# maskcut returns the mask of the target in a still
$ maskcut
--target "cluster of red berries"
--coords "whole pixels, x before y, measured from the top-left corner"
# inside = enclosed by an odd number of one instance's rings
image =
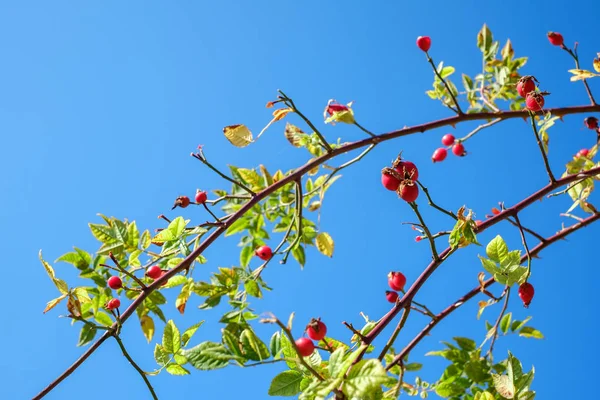
[[[123,287],[122,279],[118,276],[112,276],[107,280],[107,284],[111,289],[115,290],[119,289]],[[109,310],[113,310],[119,308],[121,304],[119,299],[117,298],[111,298],[105,305],[105,307]]]
[[[191,204],[192,204],[190,198],[187,196],[180,196],[178,197],[177,197],[173,206],[172,209],[174,209],[177,207],[185,208]],[[198,189],[195,196],[195,204],[201,205],[204,204],[207,200],[207,192]]]
[[[320,318],[316,319],[313,318],[309,324],[306,327],[305,331],[309,338],[303,337],[296,340],[295,343],[301,356],[304,357],[310,356],[315,350],[315,346],[312,340],[319,341],[323,339],[326,335],[327,331],[327,327],[324,323],[320,321]]]
[[[519,95],[526,99],[526,108],[534,112],[540,111],[544,107],[545,101],[544,96],[550,93],[545,92],[541,92],[536,89],[536,83],[540,83],[532,76],[522,76],[519,81],[516,88]]]
[[[457,156],[464,157],[466,153],[464,146],[461,141],[456,141],[455,137],[451,134],[447,134],[442,137],[442,144],[447,147],[451,147],[451,152]],[[434,163],[443,161],[447,156],[447,148],[442,147],[435,150],[432,156],[432,160]]]
[[[399,296],[397,292],[403,290],[406,283],[406,277],[400,272],[395,272],[393,271],[388,274],[388,284],[392,291],[386,291],[386,299],[391,303],[396,303]]]
[[[418,186],[416,182],[419,176],[417,168],[413,162],[402,160],[400,156],[392,163],[392,168],[386,167],[382,169],[382,173],[381,182],[385,188],[391,191],[396,191],[399,196],[404,200],[408,202],[413,202],[417,199],[419,192]]]

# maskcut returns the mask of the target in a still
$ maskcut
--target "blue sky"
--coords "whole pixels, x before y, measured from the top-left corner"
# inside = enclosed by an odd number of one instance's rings
[[[358,120],[374,132],[384,132],[450,115],[426,96],[433,73],[414,43],[419,34],[433,37],[431,56],[473,76],[480,68],[480,56],[474,37],[485,21],[502,43],[510,36],[517,54],[531,57],[522,74],[533,74],[551,94],[547,106],[577,105],[588,102],[582,85],[568,82],[572,59],[549,44],[544,34],[551,29],[562,32],[568,44],[579,41],[583,67],[588,69],[600,45],[597,29],[586,17],[600,11],[592,1],[584,11],[554,0],[519,10],[480,2],[368,2],[146,2],[133,0],[125,2],[3,2],[0,6],[1,91],[0,100],[0,139],[3,146],[0,209],[0,239],[5,275],[3,317],[0,399],[30,399],[78,357],[84,349],[75,347],[79,331],[56,311],[41,315],[46,302],[57,295],[36,257],[41,248],[49,261],[77,246],[93,252],[98,246],[86,226],[99,213],[137,221],[143,229],[160,227],[157,214],[178,215],[169,209],[175,197],[202,189],[229,187],[188,155],[199,143],[218,167],[267,165],[271,170],[292,168],[306,161],[306,153],[290,146],[282,135],[283,123],[273,127],[253,147],[233,149],[220,132],[223,126],[242,122],[258,132],[271,115],[263,106],[282,88],[320,127],[323,106],[331,97],[343,102],[354,100]],[[347,169],[325,198],[320,224],[336,240],[335,258],[328,259],[311,250],[304,271],[294,263],[268,268],[264,278],[276,289],[254,305],[257,312],[272,311],[283,318],[296,311],[296,335],[312,316],[322,316],[333,337],[350,338],[341,321],[361,323],[360,310],[376,320],[390,308],[383,296],[388,270],[402,270],[412,283],[429,258],[427,243],[414,243],[414,232],[400,222],[414,219],[408,206],[380,187],[379,172],[400,150],[419,166],[421,179],[439,203],[455,209],[465,204],[482,216],[500,200],[509,206],[546,183],[543,167],[529,128],[523,121],[513,121],[483,132],[465,144],[470,156],[433,165],[429,159],[446,129],[391,141],[373,151],[360,165]],[[534,387],[541,399],[564,399],[555,382],[589,382],[595,379],[597,322],[588,315],[597,308],[596,283],[600,277],[592,250],[600,231],[595,225],[544,252],[534,263],[532,279],[537,294],[530,310],[524,310],[514,295],[510,307],[516,317],[533,316],[532,324],[547,336],[542,342],[510,337],[498,341],[498,357],[508,348],[537,371]],[[144,384],[110,340],[47,399],[104,399],[109,391],[117,398],[147,398]],[[276,365],[249,369],[231,368],[179,378],[164,374],[152,379],[161,399],[197,398],[265,398],[271,377],[283,368]],[[480,247],[463,250],[439,270],[417,296],[438,311],[476,284]],[[470,336],[481,342],[485,334],[483,319],[477,322],[475,301],[444,322],[412,353],[412,360],[427,363],[421,377],[434,382],[446,364],[423,354],[455,336]],[[594,143],[593,134],[582,128],[582,116],[573,116],[552,128],[550,159],[558,172],[573,153]],[[557,215],[569,207],[567,199],[556,198],[538,204],[521,216],[524,223],[550,236],[565,222]],[[217,314],[189,307],[184,318],[168,307],[169,315],[182,327],[207,319],[194,340],[218,340]],[[134,318],[123,331],[123,339],[142,369],[153,370],[152,345],[147,345]],[[202,278],[217,267],[237,263],[236,238],[226,238],[205,252],[209,262],[197,277]],[[503,224],[481,235],[484,243],[500,232],[512,249],[521,246],[517,231]],[[329,139],[356,140],[362,132],[339,125],[322,129]],[[416,315],[398,341],[407,342],[427,321]],[[57,275],[76,285],[76,273],[69,264],[56,264]],[[427,210],[425,214],[435,230],[449,229],[451,222]],[[570,399],[588,394],[585,385],[568,385]],[[205,215],[191,208],[183,215],[200,223]],[[256,328],[267,339],[274,329],[265,326]],[[472,126],[458,126],[455,134],[462,137]],[[497,316],[497,307],[483,314],[492,321]],[[600,82],[591,81],[597,93]]]

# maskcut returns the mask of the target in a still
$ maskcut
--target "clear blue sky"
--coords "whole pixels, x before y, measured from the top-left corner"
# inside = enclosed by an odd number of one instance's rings
[[[169,210],[175,196],[227,186],[188,155],[200,143],[220,168],[229,163],[249,167],[264,163],[272,170],[291,168],[305,162],[307,154],[288,145],[282,134],[283,124],[275,125],[255,146],[234,150],[221,133],[222,126],[243,122],[258,132],[271,115],[263,106],[281,87],[320,127],[323,105],[332,97],[344,102],[354,100],[358,121],[373,131],[382,132],[450,115],[425,95],[433,75],[414,42],[419,34],[433,37],[432,56],[472,75],[481,68],[474,37],[485,21],[499,40],[512,39],[517,55],[531,56],[522,73],[535,75],[552,95],[546,100],[549,107],[587,103],[582,85],[569,83],[570,58],[549,44],[544,34],[550,30],[562,31],[568,44],[580,41],[580,53],[586,69],[600,47],[600,38],[589,16],[598,14],[600,7],[591,1],[584,10],[553,0],[516,9],[483,2],[332,2],[147,2],[135,0],[94,2],[3,2],[0,6],[0,134],[2,146],[0,215],[4,278],[3,318],[0,399],[29,399],[75,360],[84,349],[75,347],[79,330],[56,312],[41,315],[46,302],[57,294],[36,257],[41,248],[49,261],[77,246],[93,252],[98,246],[86,226],[98,213],[136,220],[141,228],[158,228],[157,214],[177,215]],[[334,337],[350,338],[341,321],[360,323],[360,310],[376,320],[390,308],[383,297],[388,270],[403,270],[411,282],[425,266],[429,251],[401,221],[414,219],[408,206],[380,187],[379,172],[403,148],[405,156],[419,165],[421,178],[441,204],[455,209],[465,203],[482,217],[499,200],[511,205],[545,182],[541,160],[527,124],[519,120],[483,132],[467,143],[470,156],[434,165],[428,159],[447,129],[397,140],[375,149],[359,166],[348,169],[327,195],[320,224],[336,241],[335,257],[330,260],[310,250],[307,266],[302,272],[295,263],[269,268],[264,277],[276,290],[254,305],[257,311],[272,311],[283,317],[296,311],[296,335],[312,316],[322,316]],[[556,382],[590,382],[596,378],[597,352],[596,291],[600,276],[593,252],[600,230],[598,226],[583,231],[543,253],[532,269],[537,294],[530,310],[524,310],[515,295],[510,307],[517,316],[533,315],[532,324],[547,336],[542,342],[513,337],[499,340],[498,355],[510,347],[526,366],[536,365],[535,389],[541,399],[565,399]],[[162,374],[152,380],[161,399],[200,398],[212,399],[265,398],[271,377],[283,368],[277,365],[250,369],[231,368],[212,372],[200,372],[181,378]],[[143,382],[110,340],[47,399],[105,399],[110,386],[114,398],[148,398]],[[438,311],[475,284],[481,249],[474,247],[461,252],[439,270],[417,297]],[[427,363],[420,376],[434,382],[446,363],[423,355],[454,336],[472,336],[479,342],[485,335],[483,320],[475,321],[476,301],[446,320],[413,353],[412,360]],[[568,118],[551,130],[551,160],[557,171],[573,153],[594,143],[593,133],[582,129],[582,116]],[[548,235],[561,228],[559,213],[568,209],[567,199],[546,200],[523,215],[523,222]],[[207,319],[194,340],[218,340],[217,313],[196,310],[196,297],[183,318],[176,314],[172,301],[167,311],[180,327]],[[126,344],[143,369],[153,370],[152,345],[146,344],[134,318],[122,332]],[[220,241],[205,253],[210,261],[197,277],[205,277],[217,267],[237,263],[236,237]],[[344,125],[323,129],[329,139],[356,140],[362,134]],[[521,244],[515,231],[502,224],[481,236],[482,243],[502,232],[513,249]],[[416,315],[398,341],[406,341],[427,322]],[[77,285],[74,268],[67,264],[57,264],[58,275]],[[426,211],[434,229],[448,229],[450,222]],[[586,385],[571,384],[569,399],[587,395]],[[184,212],[197,223],[206,217],[195,208]],[[262,326],[256,329],[267,339],[274,329]],[[458,126],[456,136],[465,134],[471,126]],[[484,312],[484,317],[495,319],[497,308]],[[600,82],[591,81],[598,98]]]

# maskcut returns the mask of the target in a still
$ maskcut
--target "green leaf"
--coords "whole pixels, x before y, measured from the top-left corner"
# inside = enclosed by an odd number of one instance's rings
[[[184,220],[182,216],[176,218],[170,222],[168,227],[160,232],[154,237],[152,241],[157,242],[164,242],[173,241],[180,238],[184,231],[186,226],[189,221]]]
[[[260,175],[254,170],[242,168],[239,167],[237,171],[243,181],[252,187],[252,189],[260,189],[262,186],[262,179]]]
[[[42,255],[42,251],[40,249],[39,254],[39,258],[45,269],[49,277],[50,277],[54,284],[61,294],[67,294],[68,292],[68,287],[66,283],[62,280],[56,277],[55,274],[54,270],[49,264],[49,263],[44,260]]]
[[[455,72],[455,68],[451,66],[446,66],[441,69],[440,74],[442,77],[444,79],[451,75]]]
[[[443,381],[437,385],[435,389],[435,393],[439,396],[443,398],[447,398],[464,394],[465,388],[455,381]]]
[[[508,248],[505,242],[501,236],[497,235],[486,247],[486,253],[491,260],[502,264],[504,260],[508,259]]]
[[[81,270],[86,270],[90,266],[91,260],[91,256],[86,252],[77,248],[75,248],[76,251],[64,254],[57,259],[54,263],[62,261],[69,263],[73,265],[77,268]]]
[[[164,288],[172,288],[181,285],[185,284],[188,282],[188,278],[186,276],[182,275],[175,275],[168,280],[166,286],[165,284]]]
[[[261,361],[269,358],[270,354],[267,346],[263,343],[261,339],[257,337],[255,333],[249,328],[243,331],[240,337],[242,344],[244,352],[247,358],[257,361]]]
[[[495,400],[495,399],[494,395],[487,391],[485,391],[476,394],[474,400]]]
[[[271,336],[269,348],[272,356],[275,357],[278,355],[281,350],[281,333],[278,331]]]
[[[229,352],[222,344],[208,341],[200,344],[188,350],[183,350],[182,355],[187,358],[188,361],[191,365],[200,370],[211,370],[223,368],[227,366],[230,360],[238,359],[234,355]]]
[[[521,328],[519,332],[519,336],[521,336],[527,338],[543,339],[544,337],[542,333],[538,330],[532,327],[524,326],[526,327]]]
[[[344,380],[343,387],[345,393],[347,393],[350,398],[362,397],[372,389],[382,384],[388,380],[388,376],[383,366],[379,360],[375,359],[370,359],[368,360],[362,360],[356,364],[354,366],[350,371],[347,378]]]
[[[476,349],[476,343],[472,339],[461,337],[455,337],[453,338],[457,343],[461,349],[468,351],[472,351]]]
[[[421,369],[422,369],[423,364],[414,362],[416,363],[409,363],[404,365],[405,370],[408,371],[418,371]]]
[[[318,250],[323,254],[329,257],[333,257],[334,247],[334,242],[330,235],[326,232],[322,232],[317,235],[316,240],[316,245]]]
[[[170,358],[169,354],[164,348],[164,347],[157,343],[155,346],[154,353],[154,358],[157,363],[161,366],[163,366],[169,363],[170,362]]]
[[[497,265],[492,261],[485,258],[481,256],[478,256],[480,260],[482,263],[483,268],[492,275],[501,272]]]
[[[106,313],[102,311],[98,311],[94,316],[97,322],[98,322],[102,325],[107,326],[111,326],[113,322],[111,317]]]
[[[292,249],[292,255],[297,262],[303,267],[304,267],[306,260],[304,247],[299,244]]]
[[[226,231],[225,234],[226,237],[242,231],[246,229],[247,228],[249,224],[249,220],[245,218],[241,218],[233,222]]]
[[[181,340],[182,346],[187,346],[192,337],[200,326],[204,323],[204,321],[200,321],[187,329],[182,333]]]
[[[180,333],[173,320],[169,320],[165,326],[162,339],[162,344],[166,351],[171,354],[177,353],[181,347],[181,340]]]
[[[501,320],[500,323],[500,328],[502,332],[506,334],[511,324],[512,313],[510,312],[506,314],[505,314]]]
[[[523,327],[525,326],[525,324],[533,317],[527,317],[525,320],[521,321],[516,320],[512,322],[511,329],[512,332],[517,331]]]
[[[85,323],[82,327],[80,331],[79,341],[77,345],[79,347],[83,346],[87,344],[93,340],[97,332],[97,328],[92,324],[89,324]]]
[[[303,374],[301,372],[292,370],[282,372],[273,379],[269,388],[268,393],[271,396],[294,396],[301,391],[300,384],[303,378]]]
[[[345,354],[345,348],[339,348],[330,355],[329,362],[328,368],[332,377],[337,377],[341,374],[345,373],[345,370],[342,370],[343,361]]]
[[[247,246],[243,248],[242,249],[240,253],[240,265],[243,267],[247,267],[249,264],[254,254],[254,250],[251,246]]]
[[[149,230],[145,230],[142,235],[140,240],[142,249],[144,250],[148,248],[151,244],[151,238]]]
[[[106,244],[111,243],[117,242],[118,240],[116,236],[115,232],[111,227],[106,225],[89,223],[88,225],[94,237],[101,242]]]
[[[191,373],[186,369],[178,364],[168,364],[166,368],[167,372],[172,375],[182,376],[184,375],[188,375]]]
[[[295,361],[290,361],[290,359],[297,359],[298,355],[296,353],[293,346],[286,335],[281,331],[280,338],[280,343],[283,356],[286,360],[285,361],[289,368],[296,370],[300,369]]]
[[[244,282],[244,287],[247,294],[254,297],[259,298],[263,297],[259,286],[256,281],[252,279],[249,279]]]

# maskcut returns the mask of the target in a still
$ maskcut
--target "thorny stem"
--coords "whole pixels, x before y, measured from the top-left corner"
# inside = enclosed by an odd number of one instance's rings
[[[123,354],[140,375],[146,384],[154,400],[159,400],[152,386],[147,377],[145,372],[138,366],[128,353],[122,342],[122,341],[118,335],[114,334],[113,336],[117,342]]]
[[[556,181],[556,180],[551,170],[547,156],[542,143],[541,144],[541,140],[535,121],[535,115],[533,112],[529,111],[531,122],[532,128],[536,138],[537,143],[543,158],[547,174],[548,174],[549,178],[552,183]]]
[[[462,111],[458,102],[456,98],[452,92],[448,84],[445,79],[441,76],[428,52],[426,53],[427,59],[427,60],[431,65],[433,69],[435,74],[445,86],[455,105],[456,109],[453,108],[449,106],[450,110],[451,109],[459,115],[463,115],[463,111]]]
[[[527,261],[527,275],[525,281],[529,278],[531,271],[531,259],[532,259],[528,245],[524,234],[524,230],[518,217],[518,213],[517,215],[516,213],[514,217],[520,232],[522,243],[526,251]]]
[[[410,308],[406,307],[401,318],[392,334],[378,357],[379,360],[382,361],[390,347],[393,346],[394,343],[401,330],[402,330],[410,313]]]
[[[139,305],[154,291],[160,288],[163,283],[175,275],[189,268],[202,253],[236,221],[248,212],[257,204],[287,184],[304,175],[318,166],[335,157],[350,151],[373,145],[386,141],[447,126],[453,126],[462,122],[500,118],[504,120],[528,117],[528,111],[521,110],[517,111],[504,111],[500,113],[483,112],[458,115],[419,125],[413,126],[367,138],[341,146],[332,151],[310,161],[295,170],[290,174],[257,194],[207,236],[199,246],[195,249],[178,265],[148,286],[147,290],[139,294],[121,316],[121,324],[132,316]],[[31,400],[38,400],[44,397],[69,376],[80,366],[102,345],[109,335],[105,333],[85,351],[78,359],[38,394]],[[556,116],[561,116],[584,113],[600,112],[600,105],[587,105],[583,106],[563,107],[546,110]],[[426,269],[420,278],[410,289],[409,297],[413,297],[420,287],[437,266],[437,262]],[[600,174],[600,168],[595,168],[587,171],[587,175],[578,174],[565,177],[560,180],[561,184],[567,184],[573,182],[582,176],[589,176],[593,173]],[[478,232],[511,215],[502,213],[501,218],[493,217],[480,226]],[[382,330],[396,314],[393,310],[380,320],[380,325],[376,333]],[[543,196],[556,187],[552,185],[548,190],[542,189]],[[534,201],[527,198],[527,206]],[[479,293],[481,287],[477,286],[475,294]],[[440,322],[436,318],[435,323]]]
[[[491,362],[493,359],[493,348],[498,336],[499,336],[498,331],[499,325],[506,311],[508,305],[510,294],[510,287],[507,286],[505,290],[505,300],[503,306],[499,315],[493,327],[493,335],[490,343],[490,347],[488,351],[489,358]]]
[[[473,136],[480,131],[484,129],[492,126],[502,121],[502,119],[501,118],[497,118],[487,123],[479,125],[479,126],[474,129],[469,133],[463,137],[458,140],[461,141],[465,141]]]
[[[421,188],[426,196],[428,200],[428,204],[432,207],[456,220],[458,219],[456,215],[451,211],[449,211],[441,207],[434,203],[429,193],[429,192],[428,188],[423,185],[420,181],[416,181],[416,182]]]
[[[376,135],[372,133],[372,132],[368,130],[358,123],[359,122],[354,121],[354,124],[360,129],[364,132],[371,136],[371,137],[375,137]]]
[[[567,52],[567,53],[571,55],[575,62],[576,69],[580,69],[578,56],[577,51],[577,47],[575,44],[574,50],[572,50],[568,48],[563,44],[561,48]],[[593,96],[590,88],[588,84],[586,79],[582,79],[583,83],[585,87],[587,93],[592,105],[596,105],[597,104]]]
[[[327,153],[331,153],[333,150],[330,145],[324,137],[320,132],[308,118],[297,109],[293,100],[280,90],[277,91],[283,96],[284,102],[288,103],[288,104],[298,116],[300,116],[319,138],[322,146],[326,149]]]
[[[411,303],[423,309],[425,314],[431,317],[435,317],[435,314],[425,305],[421,303],[417,302],[413,300]]]
[[[256,196],[256,193],[252,191],[252,190],[242,183],[226,175],[219,170],[210,163],[209,163],[204,154],[202,150],[200,149],[198,154],[192,153],[191,156],[201,161],[205,165],[215,172],[224,179],[242,188],[252,196]]]
[[[485,290],[496,281],[492,277],[485,281],[485,284],[477,286],[455,301],[442,311],[436,315],[436,318],[431,320],[405,347],[386,368],[388,371],[393,365],[397,364],[419,344],[421,340],[428,336],[430,331],[440,322],[465,303],[480,293],[482,286]],[[531,257],[535,256],[545,248],[562,239],[574,232],[600,219],[600,213],[597,213],[567,228],[563,229],[531,249],[530,253]],[[526,256],[522,256],[520,262],[526,261]]]
[[[430,244],[432,255],[434,260],[438,260],[439,256],[436,247],[435,242],[429,229],[426,225],[419,211],[418,210],[418,205],[414,202],[409,203],[409,204],[417,216],[419,220],[423,230]]]

